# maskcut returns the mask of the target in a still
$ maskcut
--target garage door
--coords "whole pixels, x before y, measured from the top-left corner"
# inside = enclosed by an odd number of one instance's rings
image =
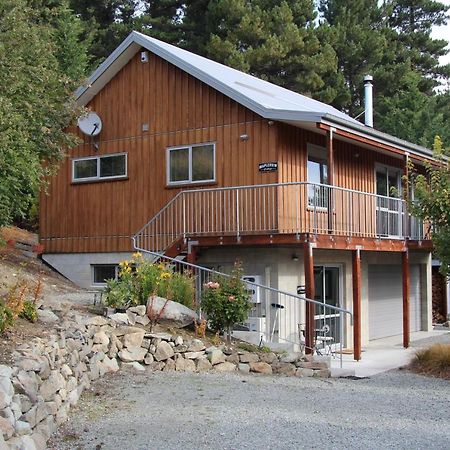
[[[369,265],[369,339],[375,339],[402,334],[403,330],[402,325],[402,277],[401,266],[375,265]],[[410,265],[410,328],[411,332],[420,330],[421,326],[420,265]]]

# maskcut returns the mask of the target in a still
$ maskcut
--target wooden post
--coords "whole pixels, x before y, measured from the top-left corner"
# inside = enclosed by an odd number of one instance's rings
[[[404,348],[408,348],[410,343],[410,282],[409,259],[409,254],[407,249],[406,251],[402,253],[402,271],[403,311],[403,344]]]
[[[402,184],[404,191],[403,198],[407,204],[406,209],[403,213],[404,221],[404,235],[409,238],[411,234],[411,221],[408,212],[408,203],[410,199],[409,180],[409,166],[410,164],[408,152],[405,156],[404,176],[405,180]]]
[[[314,272],[313,249],[311,243],[306,243],[304,249],[304,260],[305,282],[305,298],[314,300],[315,294]],[[314,322],[315,306],[312,302],[306,302],[305,337],[305,341],[306,353],[311,354],[314,346],[314,330],[315,326]]]
[[[353,336],[354,358],[358,362],[361,358],[361,259],[360,248],[352,252],[352,273],[353,295]]]
[[[197,254],[196,247],[194,246],[192,246],[187,254],[186,259],[187,262],[191,264],[195,264],[197,260]]]
[[[330,129],[327,133],[327,164],[328,168],[327,173],[327,184],[333,187],[334,183],[334,158],[333,137],[333,133],[334,129],[330,127]],[[334,200],[333,197],[333,191],[330,187],[328,194],[328,232],[331,233],[333,232]]]

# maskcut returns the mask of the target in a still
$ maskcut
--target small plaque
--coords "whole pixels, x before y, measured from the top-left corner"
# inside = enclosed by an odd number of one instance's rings
[[[272,172],[277,171],[278,167],[278,162],[266,162],[264,163],[260,163],[259,166],[259,171],[262,172]]]

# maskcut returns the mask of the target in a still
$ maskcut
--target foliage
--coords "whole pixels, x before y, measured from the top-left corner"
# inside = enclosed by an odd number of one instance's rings
[[[413,171],[410,182],[414,192],[414,199],[410,204],[412,213],[417,216],[432,224],[432,235],[436,256],[441,262],[441,270],[443,274],[448,276],[450,273],[450,166],[448,160],[450,156],[450,148],[445,149],[440,138],[436,137],[434,145],[434,154],[439,164],[426,163],[426,175]]]
[[[14,315],[12,310],[1,300],[0,301],[0,334],[2,334],[9,328],[14,325]]]
[[[35,301],[25,300],[23,304],[23,306],[22,310],[19,315],[19,317],[23,318],[33,323],[37,321],[38,317],[37,308],[36,309],[36,305]]]
[[[215,331],[227,331],[229,341],[231,337],[231,329],[234,324],[245,320],[251,307],[250,301],[250,295],[246,286],[242,280],[243,270],[240,263],[236,263],[230,277],[223,276],[217,277],[216,281],[211,281],[205,284],[201,302],[202,311],[206,314],[209,326]]]
[[[418,350],[412,363],[412,368],[419,372],[430,375],[450,379],[450,344],[441,344],[437,343],[425,349]]]
[[[144,259],[140,253],[135,253],[130,261],[121,261],[120,266],[119,275],[117,280],[108,280],[105,295],[105,301],[108,306],[119,308],[125,308],[129,306],[140,305],[146,305],[149,297],[154,295],[178,302],[190,308],[193,308],[195,290],[194,287],[194,279],[190,273],[176,273],[170,265],[161,263],[156,264]]]
[[[65,132],[66,127],[73,121],[77,114],[72,94],[73,84],[68,76],[64,74],[60,68],[56,53],[52,27],[42,21],[37,11],[27,6],[25,0],[0,0],[0,32],[2,37],[0,47],[0,122],[0,225],[11,223],[14,219],[26,217],[46,176],[52,172],[63,155],[64,149],[74,146],[75,138]]]

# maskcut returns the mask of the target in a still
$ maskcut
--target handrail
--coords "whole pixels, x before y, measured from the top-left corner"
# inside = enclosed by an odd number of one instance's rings
[[[189,189],[178,192],[151,220],[138,231],[134,237],[147,240],[147,245],[142,247],[158,252],[163,252],[180,238],[185,239],[190,236],[234,234],[238,240],[245,234],[252,233],[268,234],[277,233],[292,233],[298,236],[302,233],[327,234],[383,238],[404,238],[412,236],[416,239],[422,239],[424,232],[422,224],[408,214],[406,200],[340,187],[306,182],[286,182],[267,184],[199,189]]]
[[[316,348],[314,339],[313,345],[308,347],[302,342],[298,331],[304,317],[304,311],[308,305],[313,305],[316,312],[314,329],[322,329],[325,325],[331,330],[331,334],[335,337],[340,336],[339,343],[339,360],[342,368],[344,328],[345,324],[353,325],[353,315],[351,311],[337,306],[325,304],[321,302],[248,280],[242,280],[249,286],[259,290],[264,294],[266,305],[266,328],[260,332],[265,338],[265,343],[274,343],[274,334],[272,330],[277,329],[276,340],[280,343],[289,344],[298,348],[302,347],[314,352]],[[196,279],[196,297],[201,307],[201,299],[205,283],[215,277],[223,277],[232,278],[232,275],[197,265],[142,248],[138,245],[135,238],[133,238],[133,245],[136,250],[148,255],[156,260],[164,261],[174,266],[175,270],[189,270]],[[268,306],[273,304],[282,305],[286,313],[284,318],[271,314]],[[302,309],[298,305],[303,305]]]

